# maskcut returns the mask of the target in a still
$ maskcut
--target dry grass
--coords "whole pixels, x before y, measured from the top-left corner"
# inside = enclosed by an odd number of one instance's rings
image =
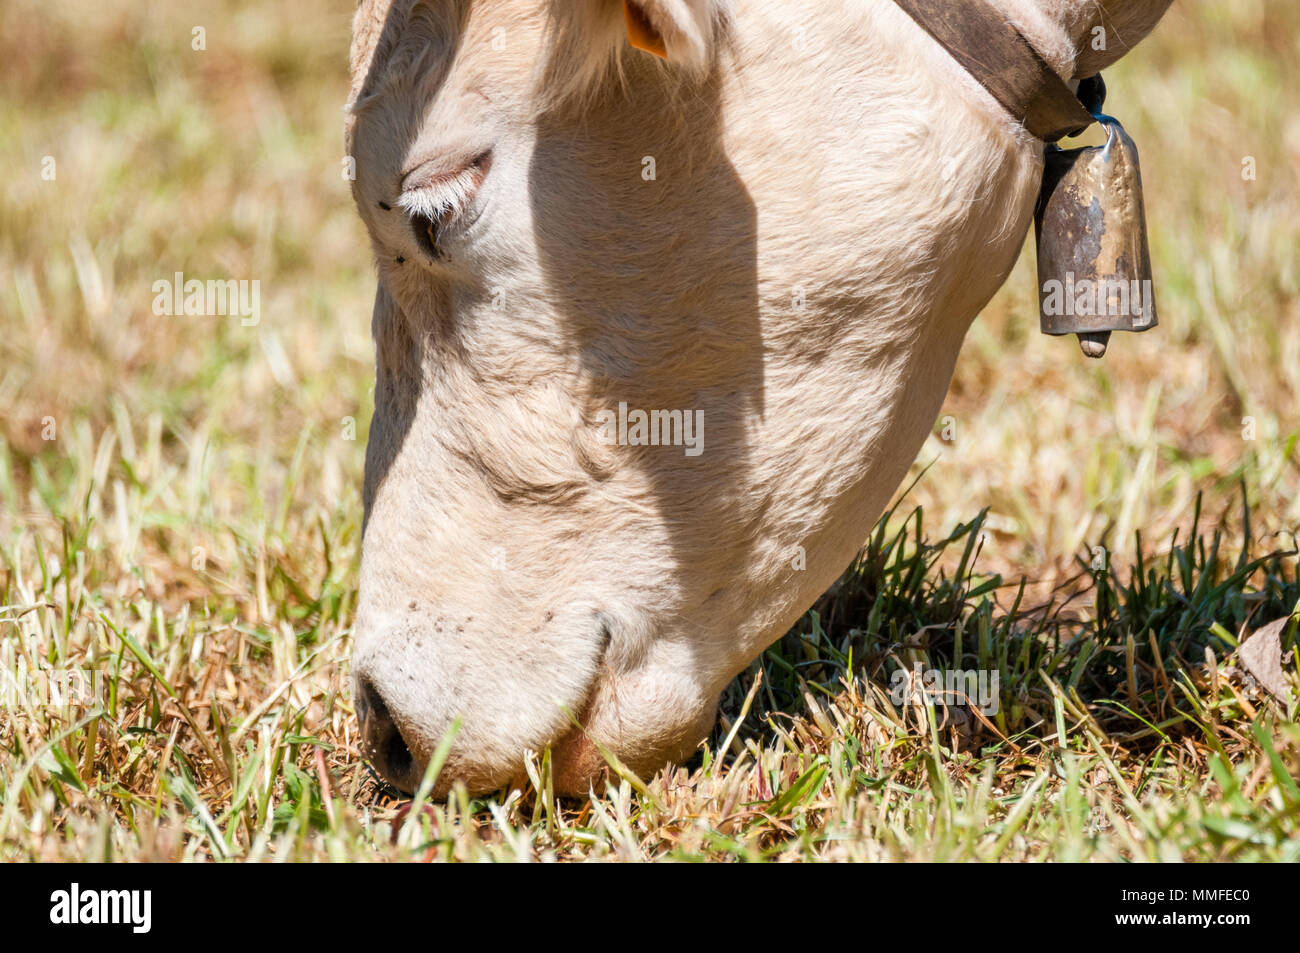
[[[1154,39],[1110,75],[1111,106],[1142,146],[1162,327],[1114,341],[1104,363],[1086,363],[1072,343],[1036,334],[1031,253],[970,333],[946,407],[957,438],[934,437],[917,462],[930,468],[842,585],[730,689],[719,728],[693,764],[645,782],[625,778],[602,796],[559,805],[547,792],[545,763],[527,792],[413,806],[379,787],[357,755],[346,664],[360,530],[360,466],[369,406],[371,267],[340,167],[348,1],[195,4],[8,1],[0,10],[0,223],[0,676],[24,687],[0,707],[0,858],[457,858],[1300,859],[1300,727],[1232,664],[1237,636],[1296,608],[1300,269],[1300,114],[1285,97],[1300,84],[1300,9],[1250,0],[1178,4]],[[989,724],[893,703],[881,686],[912,662],[998,671],[1004,704]],[[259,278],[262,319],[154,316],[151,283],[173,274]],[[101,671],[97,702],[43,698],[32,671]],[[1090,569],[1095,545],[1110,549],[1109,570]],[[206,51],[189,48],[193,26],[206,27]],[[907,516],[920,505],[935,544]],[[57,179],[41,178],[43,156],[55,157]]]

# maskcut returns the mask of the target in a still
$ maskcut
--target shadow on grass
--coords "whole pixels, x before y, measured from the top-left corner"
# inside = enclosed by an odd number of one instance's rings
[[[1077,558],[1078,573],[1057,586],[1044,603],[1026,606],[1027,583],[978,574],[976,567],[987,510],[938,541],[926,540],[921,507],[896,524],[897,505],[880,520],[867,545],[849,569],[790,632],[775,643],[725,690],[709,749],[719,750],[761,669],[762,683],[737,738],[765,747],[777,741],[780,723],[813,716],[808,697],[829,701],[856,678],[861,692],[874,692],[876,705],[907,705],[906,691],[889,692],[918,671],[979,675],[994,692],[985,722],[951,706],[947,719],[965,727],[957,744],[962,747],[1044,740],[1057,734],[1062,708],[1108,741],[1140,749],[1191,734],[1202,738],[1224,704],[1253,719],[1250,702],[1208,670],[1207,659],[1224,660],[1253,629],[1294,612],[1300,599],[1296,547],[1253,556],[1249,511],[1243,508],[1241,542],[1225,557],[1224,531],[1202,532],[1199,496],[1189,532],[1157,560],[1141,555],[1132,567],[1111,566],[1103,548]],[[1295,645],[1296,619],[1283,631],[1283,652]]]

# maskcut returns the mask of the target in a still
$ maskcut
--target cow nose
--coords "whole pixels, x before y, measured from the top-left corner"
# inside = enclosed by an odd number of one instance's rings
[[[362,730],[363,750],[378,773],[387,781],[406,793],[414,793],[421,777],[417,763],[382,697],[368,678],[361,677],[358,684],[359,714]]]

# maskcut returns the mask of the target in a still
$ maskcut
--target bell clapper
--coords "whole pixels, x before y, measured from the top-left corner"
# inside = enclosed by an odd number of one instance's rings
[[[1105,355],[1112,331],[1101,331],[1099,332],[1082,332],[1077,334],[1080,346],[1084,355],[1090,358],[1099,359]]]

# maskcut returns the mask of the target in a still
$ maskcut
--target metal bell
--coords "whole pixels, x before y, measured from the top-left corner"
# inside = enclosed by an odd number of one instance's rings
[[[1108,133],[1105,145],[1064,150],[1047,146],[1043,181],[1035,215],[1041,331],[1049,335],[1077,334],[1084,354],[1096,358],[1103,356],[1113,330],[1144,331],[1157,323],[1137,148],[1117,120],[1100,112],[1106,91],[1099,75],[1081,83],[1079,98]]]

